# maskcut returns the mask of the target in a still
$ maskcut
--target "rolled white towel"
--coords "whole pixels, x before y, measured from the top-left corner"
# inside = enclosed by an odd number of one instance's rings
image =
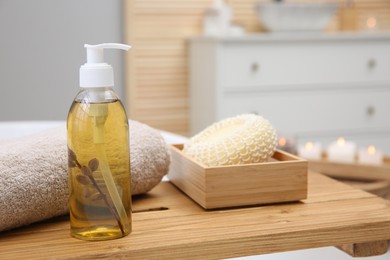
[[[14,140],[0,142],[0,231],[10,229],[68,213],[68,198],[67,151],[66,130],[62,127]],[[132,195],[146,193],[159,183],[164,175],[169,171],[170,155],[166,143],[158,131],[146,125],[129,119],[130,133],[130,151],[132,186]]]

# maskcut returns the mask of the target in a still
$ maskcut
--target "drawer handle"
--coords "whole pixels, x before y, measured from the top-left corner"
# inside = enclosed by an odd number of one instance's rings
[[[373,116],[375,113],[375,107],[373,106],[368,106],[366,109],[366,114],[369,116]]]
[[[259,64],[257,63],[252,63],[251,67],[251,71],[254,73],[258,72],[260,68]]]
[[[376,59],[372,58],[368,60],[367,63],[367,67],[370,69],[374,69],[376,67],[377,63]]]

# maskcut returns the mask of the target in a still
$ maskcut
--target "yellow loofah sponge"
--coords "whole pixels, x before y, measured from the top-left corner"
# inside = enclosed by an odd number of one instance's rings
[[[275,130],[267,120],[260,116],[252,114],[244,114],[217,122],[207,128],[190,139],[184,146],[183,151],[197,161],[201,162],[207,166],[231,165],[264,162],[268,160],[273,154],[277,145],[277,135]]]

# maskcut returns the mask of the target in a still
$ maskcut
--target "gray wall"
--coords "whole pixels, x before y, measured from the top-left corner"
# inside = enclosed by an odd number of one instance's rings
[[[83,43],[95,44],[106,42],[122,42],[122,0],[0,0],[0,121],[11,120],[65,120],[72,100],[79,90],[79,68],[86,60],[86,54]],[[124,102],[123,75],[123,52],[118,50],[106,51],[106,61],[114,66],[115,78],[115,89]]]

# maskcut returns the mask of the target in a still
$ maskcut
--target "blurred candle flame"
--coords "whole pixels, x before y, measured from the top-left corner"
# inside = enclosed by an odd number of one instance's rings
[[[345,144],[345,139],[343,137],[339,137],[337,141],[338,146],[344,146]]]
[[[287,141],[286,140],[284,137],[281,137],[278,142],[279,144],[279,146],[284,147],[285,146]]]
[[[307,142],[305,145],[305,149],[310,150],[314,149],[313,148],[313,143],[311,142]]]
[[[371,155],[375,154],[376,150],[375,146],[372,145],[368,147],[368,150],[367,150],[370,155]]]

